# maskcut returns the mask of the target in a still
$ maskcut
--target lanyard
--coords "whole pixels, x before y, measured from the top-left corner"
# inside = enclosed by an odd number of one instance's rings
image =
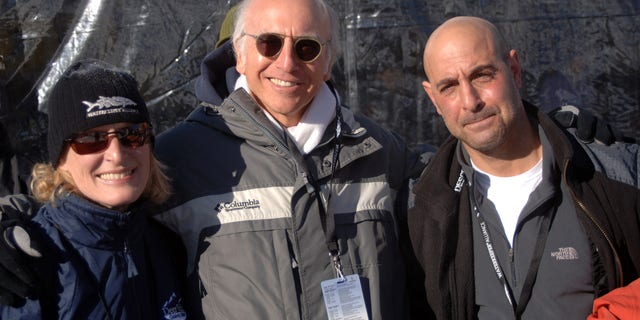
[[[558,207],[557,203],[558,197],[553,201],[546,202],[547,204],[542,206],[539,210],[548,210],[550,206],[554,206],[551,214],[543,214],[538,233],[536,244],[519,299],[516,303],[512,289],[507,282],[502,268],[495,253],[488,228],[485,220],[478,207],[477,202],[472,192],[469,192],[471,202],[475,216],[479,223],[486,248],[490,257],[495,274],[503,287],[508,300],[513,309],[516,319],[520,319],[531,297],[533,286],[535,282],[549,232],[551,223],[554,217]]]
[[[331,260],[332,260],[337,277],[342,281],[345,279],[342,270],[342,266],[340,260],[340,251],[336,235],[336,227],[334,214],[329,211],[329,202],[331,197],[330,186],[333,181],[339,159],[339,155],[342,144],[341,142],[342,134],[341,124],[342,120],[342,116],[340,107],[338,103],[336,103],[336,123],[335,142],[333,152],[333,157],[331,173],[327,187],[327,194],[319,187],[316,193],[318,199],[320,210],[320,214],[323,230],[325,234],[326,243]]]

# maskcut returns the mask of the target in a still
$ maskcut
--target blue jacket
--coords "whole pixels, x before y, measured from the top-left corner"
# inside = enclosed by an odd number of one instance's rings
[[[22,308],[0,307],[1,319],[110,319],[185,319],[181,291],[182,282],[178,277],[185,273],[180,268],[182,249],[178,239],[147,216],[143,206],[138,206],[128,214],[103,208],[75,195],[71,194],[57,199],[55,208],[51,203],[45,205],[32,220],[32,234],[40,243],[45,245],[43,258],[38,260],[37,269],[43,281],[43,289],[38,300],[29,300]]]

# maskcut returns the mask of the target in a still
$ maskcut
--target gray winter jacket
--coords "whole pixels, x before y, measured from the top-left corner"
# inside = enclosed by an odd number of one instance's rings
[[[408,149],[400,138],[364,117],[355,116],[350,110],[341,107],[341,146],[333,180],[332,175],[336,122],[330,124],[320,144],[306,157],[273,126],[249,94],[240,89],[231,94],[220,106],[204,103],[184,121],[158,138],[156,146],[157,156],[168,166],[175,193],[174,199],[157,218],[181,235],[187,248],[192,293],[196,294],[189,308],[211,319],[327,319],[320,282],[336,277],[328,252],[323,222],[317,192],[322,189],[328,196],[328,213],[334,215],[341,260],[345,274],[359,274],[370,319],[402,319],[405,312],[405,280],[404,265],[400,250],[397,220],[405,209],[397,207],[403,202],[399,194],[407,184],[409,178],[417,175],[423,167],[417,155]]]

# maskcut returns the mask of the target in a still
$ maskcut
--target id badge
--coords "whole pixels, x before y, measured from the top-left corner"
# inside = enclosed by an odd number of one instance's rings
[[[355,274],[346,276],[342,280],[338,278],[327,280],[321,282],[322,290],[326,309],[329,320],[369,320],[368,316],[361,285],[359,275]]]

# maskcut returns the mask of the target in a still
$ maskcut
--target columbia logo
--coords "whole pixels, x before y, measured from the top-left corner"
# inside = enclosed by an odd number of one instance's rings
[[[556,259],[554,260],[575,260],[579,259],[578,253],[577,250],[572,247],[566,247],[564,248],[558,248],[558,251],[552,252],[551,253],[551,257]]]
[[[218,212],[227,211],[231,211],[247,209],[259,208],[260,204],[259,200],[255,199],[251,199],[246,201],[240,201],[222,202],[216,205],[215,210]]]
[[[110,97],[99,96],[99,98],[96,102],[84,101],[82,103],[87,106],[86,113],[87,111],[87,117],[112,113],[123,112],[137,112],[137,110],[132,108],[127,108],[127,106],[136,106],[136,103],[130,99],[125,97],[116,96]]]

